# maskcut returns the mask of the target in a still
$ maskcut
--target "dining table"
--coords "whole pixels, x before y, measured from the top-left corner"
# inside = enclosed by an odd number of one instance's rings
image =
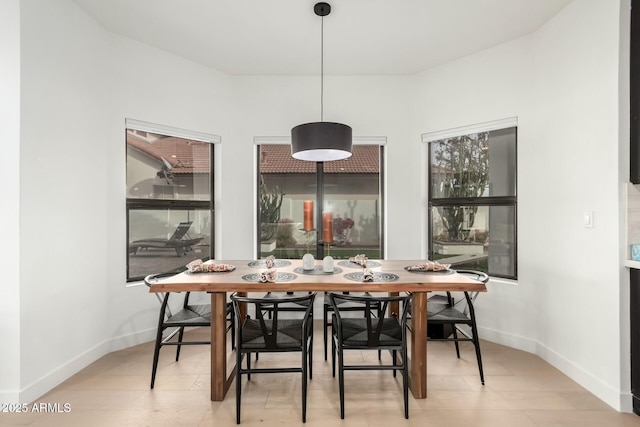
[[[222,401],[234,378],[235,367],[227,372],[227,362],[232,360],[227,353],[226,320],[228,293],[236,292],[242,295],[252,292],[306,292],[310,291],[339,292],[377,292],[395,295],[404,292],[411,293],[412,299],[409,373],[409,385],[414,397],[420,399],[427,398],[427,296],[428,292],[449,291],[486,292],[486,285],[449,269],[438,271],[410,271],[407,267],[425,264],[425,260],[366,260],[366,268],[373,272],[373,281],[362,281],[364,267],[360,264],[348,260],[334,260],[333,272],[324,273],[321,260],[317,260],[313,270],[303,270],[301,260],[291,259],[276,259],[273,266],[277,273],[276,282],[262,282],[261,273],[268,269],[264,260],[215,260],[216,263],[232,266],[231,271],[203,273],[191,273],[187,271],[162,279],[150,286],[150,293],[167,292],[205,292],[210,294],[211,304],[211,401]],[[398,312],[397,306],[389,311]]]

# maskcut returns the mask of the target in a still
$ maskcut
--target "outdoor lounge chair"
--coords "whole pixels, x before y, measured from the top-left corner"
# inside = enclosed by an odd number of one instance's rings
[[[192,225],[192,221],[187,222],[180,222],[173,234],[169,239],[157,238],[151,238],[138,240],[134,241],[129,244],[129,253],[135,255],[141,250],[144,250],[149,248],[162,249],[174,249],[178,257],[185,255],[192,250],[192,246],[200,242],[204,238],[197,238],[193,239],[188,236],[188,231]]]

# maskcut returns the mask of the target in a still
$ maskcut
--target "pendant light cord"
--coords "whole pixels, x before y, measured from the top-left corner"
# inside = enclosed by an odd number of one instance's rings
[[[323,122],[323,101],[324,89],[323,80],[324,72],[323,74],[324,68],[324,41],[323,28],[324,16],[322,16],[321,19],[321,122]]]

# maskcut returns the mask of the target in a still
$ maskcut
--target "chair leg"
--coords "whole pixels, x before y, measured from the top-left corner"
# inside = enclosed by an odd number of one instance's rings
[[[329,308],[328,304],[324,304],[323,313],[323,325],[324,347],[324,360],[327,361],[328,339],[328,326],[329,328],[328,319],[328,314]]]
[[[304,424],[306,421],[307,397],[307,370],[311,371],[311,365],[310,361],[308,366],[307,363],[307,358],[311,358],[312,349],[307,355],[307,349],[306,344],[303,348],[302,355],[302,420]]]
[[[180,327],[180,331],[178,337],[178,341],[180,344],[183,340],[184,330],[185,329],[184,327]],[[177,347],[176,354],[176,362],[180,360],[179,359],[181,349],[181,345],[179,344],[175,347]]]
[[[402,361],[403,367],[402,371],[403,379],[404,408],[405,414],[405,419],[409,419],[409,408],[408,375],[408,362],[407,364],[408,358],[407,350],[406,348],[402,350]]]
[[[334,377],[335,379],[336,363],[336,346],[335,339],[332,331],[332,340],[331,338],[332,344],[332,377]]]
[[[230,326],[231,338],[231,342],[232,350],[235,350],[235,323],[235,313],[231,310],[230,317]]]
[[[458,338],[456,326],[457,325],[453,324],[452,327],[454,339],[455,340],[454,342],[456,350],[457,358],[460,358],[460,355]]]
[[[160,327],[158,327],[155,346],[154,351],[154,355],[152,369],[152,373],[150,387],[152,390],[154,387],[155,380],[159,358],[159,352],[162,345],[162,335],[163,329]]]
[[[482,361],[480,347],[480,345],[477,333],[477,328],[475,324],[472,324],[473,343],[475,347],[476,354],[479,371],[482,386],[483,384],[484,386],[484,379]]]
[[[339,368],[338,366],[339,378],[339,384],[340,406],[340,413],[341,419],[345,419],[345,412],[344,405],[345,401],[344,396],[344,360],[343,362],[344,351],[340,348],[338,351],[338,360]]]
[[[393,366],[397,366],[397,350],[392,350],[392,356],[393,360],[392,362]],[[395,379],[397,372],[394,368],[393,372],[393,376]]]
[[[309,379],[312,379],[313,370],[312,366],[313,356],[313,335],[310,335],[309,339],[308,358],[308,362],[309,364],[308,369],[309,375]]]
[[[237,364],[236,373],[236,423],[240,425],[241,409],[241,369],[242,355],[238,350],[236,357],[236,366]]]
[[[378,315],[378,319],[382,319],[383,314],[382,313],[382,309],[381,305],[379,305],[377,311]],[[381,361],[381,357],[382,351],[380,350],[378,350],[378,360]],[[395,376],[395,370],[394,372],[394,378]]]
[[[250,370],[251,368],[251,354],[249,351],[247,354],[246,352],[247,366],[247,370]],[[247,379],[250,380],[251,380],[251,373],[249,372],[247,372]],[[257,354],[259,353],[256,353],[256,360],[257,358]]]

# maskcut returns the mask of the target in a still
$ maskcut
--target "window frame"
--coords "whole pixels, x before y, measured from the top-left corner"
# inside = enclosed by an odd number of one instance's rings
[[[379,150],[379,160],[380,168],[378,175],[380,202],[380,222],[379,226],[380,240],[380,252],[382,260],[386,258],[386,176],[385,172],[386,168],[386,157],[385,155],[386,137],[353,137],[353,145],[367,145],[378,146]],[[260,254],[260,232],[261,221],[259,213],[260,207],[260,183],[261,179],[260,158],[260,149],[261,145],[291,145],[291,140],[287,137],[255,137],[254,142],[255,148],[254,153],[255,189],[254,198],[255,202],[254,219],[254,254],[257,259]],[[314,205],[315,209],[314,216],[317,218],[322,218],[322,208],[324,205],[325,196],[324,191],[324,162],[316,162],[316,170],[315,174],[316,188],[316,197]],[[320,238],[316,238],[316,257],[321,260],[325,255],[325,247],[322,243]]]
[[[427,245],[428,259],[434,259],[433,218],[433,209],[439,207],[463,207],[467,206],[488,207],[500,206],[514,208],[514,222],[513,275],[500,274],[487,271],[490,276],[508,279],[517,280],[518,276],[518,208],[517,204],[518,192],[517,180],[518,152],[518,127],[517,118],[511,118],[445,130],[422,135],[422,141],[427,144]],[[496,196],[461,198],[434,198],[431,182],[432,172],[432,143],[444,139],[471,134],[499,130],[509,128],[515,128],[514,152],[515,156],[514,172],[516,179],[515,196]],[[460,268],[465,268],[463,263]]]
[[[209,233],[210,237],[210,253],[202,259],[215,259],[215,207],[214,203],[215,199],[215,144],[220,143],[222,139],[216,135],[192,131],[131,119],[125,119],[125,176],[128,169],[126,148],[127,130],[133,130],[158,134],[171,137],[175,137],[199,141],[210,144],[209,171],[209,200],[158,199],[146,198],[133,198],[125,196],[125,214],[126,232],[125,243],[126,265],[126,283],[141,281],[146,276],[136,277],[130,277],[129,268],[130,212],[137,210],[208,210],[210,217]],[[181,272],[177,268],[166,272]],[[155,273],[166,273],[164,272],[151,272]]]

